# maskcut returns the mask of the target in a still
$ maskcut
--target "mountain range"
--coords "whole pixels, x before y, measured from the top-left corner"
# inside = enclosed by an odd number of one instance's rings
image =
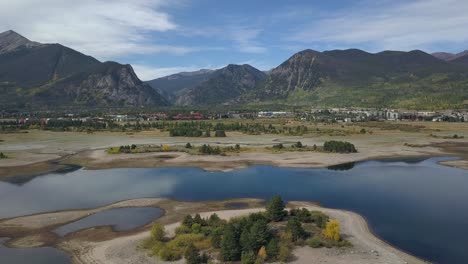
[[[138,79],[130,65],[122,65],[115,62],[102,62],[59,44],[42,44],[30,41],[12,30],[0,33],[0,94],[0,104],[4,109],[15,108],[45,108],[68,107],[127,107],[168,105],[168,101],[150,86]]]
[[[467,107],[468,98],[468,51],[457,54],[439,52],[430,54],[418,50],[406,52],[398,51],[387,51],[371,53],[356,49],[324,51],[304,50],[293,55],[277,67],[267,72],[263,72],[249,65],[229,65],[221,69],[179,73],[142,83],[130,65],[124,65],[114,62],[102,62],[59,44],[43,44],[31,41],[12,31],[0,33],[0,108],[41,108],[64,107],[134,107],[147,106],[156,107],[174,105],[189,106],[277,104],[307,106],[343,106],[439,109]]]

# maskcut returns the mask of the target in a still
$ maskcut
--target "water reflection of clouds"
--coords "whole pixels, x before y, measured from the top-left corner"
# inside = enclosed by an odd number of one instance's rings
[[[178,178],[166,173],[159,173],[156,175],[150,170],[124,170],[116,169],[97,171],[81,170],[65,174],[53,174],[46,176],[38,177],[22,186],[17,186],[12,184],[0,183],[0,192],[3,199],[0,200],[0,217],[23,215],[39,212],[61,210],[71,208],[83,208],[94,207],[122,200],[146,197],[159,197],[171,194],[177,183]]]

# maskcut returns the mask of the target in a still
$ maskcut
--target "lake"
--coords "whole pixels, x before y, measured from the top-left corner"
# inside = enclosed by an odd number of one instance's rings
[[[57,264],[70,263],[71,261],[69,256],[65,253],[57,249],[49,247],[33,248],[15,248],[13,249],[5,247],[2,243],[8,239],[5,238],[0,238],[0,263],[9,264]]]
[[[111,226],[116,231],[128,231],[147,224],[161,217],[165,213],[162,209],[151,207],[142,207],[134,208],[128,207],[130,208],[115,208],[96,213],[89,216],[62,226],[54,230],[55,233],[61,236],[65,236],[70,233],[80,230],[92,227],[107,226]]]
[[[165,197],[188,201],[217,200],[246,197],[259,198],[269,198],[278,193],[286,200],[301,200],[318,202],[327,207],[338,208],[354,211],[364,216],[375,233],[390,243],[410,253],[436,263],[466,263],[468,259],[468,234],[462,230],[468,230],[468,171],[439,165],[437,162],[448,158],[432,158],[424,160],[408,160],[368,161],[321,169],[299,168],[281,168],[270,166],[254,166],[229,172],[207,172],[197,168],[151,168],[92,170],[80,169],[64,173],[53,173],[33,178],[21,183],[0,182],[0,218],[5,218],[42,212],[72,209],[97,207],[123,200],[146,197]]]

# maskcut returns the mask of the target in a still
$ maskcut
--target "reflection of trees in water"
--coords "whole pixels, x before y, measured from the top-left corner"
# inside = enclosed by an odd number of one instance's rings
[[[350,163],[346,163],[335,165],[334,165],[327,167],[330,170],[341,171],[350,170],[355,167],[355,162],[348,162]]]

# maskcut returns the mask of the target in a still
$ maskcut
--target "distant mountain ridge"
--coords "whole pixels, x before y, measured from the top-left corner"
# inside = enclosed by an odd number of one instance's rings
[[[211,72],[203,80],[193,81],[189,78],[184,79],[192,86],[179,87],[168,77],[163,79],[177,87],[172,99],[175,104],[182,105],[250,104],[263,103],[276,103],[292,105],[341,106],[423,108],[439,108],[462,107],[468,99],[468,56],[461,56],[448,62],[419,50],[406,52],[398,51],[385,51],[377,53],[369,53],[358,49],[336,50],[320,52],[309,49],[296,53],[280,65],[265,73],[249,66],[249,71],[257,76],[247,89],[236,89],[244,78],[232,78],[228,75],[219,74],[223,69]],[[157,89],[164,89],[164,84],[160,82]],[[173,87],[167,85],[165,91],[170,92]],[[185,78],[176,74],[177,78]]]
[[[13,31],[0,32],[0,109],[19,108],[94,107],[135,107],[148,106],[153,107],[174,105],[195,106],[277,104],[304,106],[329,106],[386,107],[420,109],[440,109],[468,107],[468,54],[464,52],[458,54],[442,53],[430,54],[417,50],[407,52],[397,51],[387,51],[371,53],[356,49],[323,51],[304,50],[293,55],[277,67],[265,72],[246,64],[242,65],[231,64],[221,69],[179,73],[142,83],[130,65],[124,65],[114,62],[102,62],[59,44],[43,44],[31,41]]]
[[[465,50],[465,51],[458,53],[439,52],[438,52],[430,54],[433,55],[435,57],[445,61],[453,61],[459,58],[466,56],[468,56],[468,50]]]
[[[83,54],[59,44],[43,44],[32,42],[13,31],[8,31],[0,34],[0,91],[3,95],[0,99],[0,105],[4,108],[24,107],[41,108],[88,106],[97,107],[124,107],[147,106],[168,105],[167,100],[149,86],[138,79],[130,65],[123,65],[113,62],[102,63],[92,57]]]
[[[247,64],[239,65],[231,64],[223,68],[210,73],[209,78],[188,89],[182,90],[176,100],[176,104],[181,105],[192,105],[215,104],[233,104],[239,97],[252,91],[266,78],[266,74],[263,72]]]
[[[452,106],[461,106],[468,97],[468,72],[466,67],[452,63],[443,61],[422,51],[416,50],[408,52],[394,51],[385,51],[377,53],[370,53],[355,49],[319,52],[312,50],[305,50],[295,54],[279,66],[273,69],[263,84],[257,90],[254,97],[247,97],[245,101],[253,100],[262,101],[273,101],[294,104],[308,104],[330,106],[357,106],[380,107],[424,108],[444,108]]]
[[[202,82],[207,80],[215,70],[202,69],[197,71],[191,72],[183,72],[159,78],[145,82],[155,89],[169,100],[170,102],[175,103],[176,98],[180,95],[181,91],[193,88]]]

